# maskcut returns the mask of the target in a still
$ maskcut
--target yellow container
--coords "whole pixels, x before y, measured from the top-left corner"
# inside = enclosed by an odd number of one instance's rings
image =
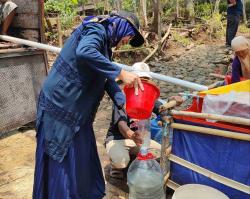
[[[225,94],[231,92],[231,91],[240,92],[250,92],[250,80],[245,80],[247,81],[243,81],[236,83],[224,86],[219,87],[214,89],[212,89],[205,91],[200,92],[199,95],[203,96],[208,94],[213,95]]]

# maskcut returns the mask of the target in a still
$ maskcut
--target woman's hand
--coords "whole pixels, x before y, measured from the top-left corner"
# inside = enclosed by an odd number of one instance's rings
[[[139,77],[139,76],[133,73],[125,71],[126,70],[121,70],[121,72],[119,76],[117,77],[120,79],[126,84],[127,84],[135,88],[135,95],[138,95],[139,87],[143,92],[144,88],[140,78]]]

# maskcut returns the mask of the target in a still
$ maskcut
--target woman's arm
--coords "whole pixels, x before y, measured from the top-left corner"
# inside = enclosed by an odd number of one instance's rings
[[[113,63],[100,52],[107,48],[106,34],[104,29],[103,29],[101,24],[91,24],[85,27],[76,50],[77,61],[78,61],[80,65],[92,68],[94,70],[98,73],[100,73],[109,79],[114,79],[118,77],[126,84],[133,84],[135,90],[135,94],[138,95],[138,88],[144,90],[143,86],[140,79],[136,74],[129,72],[123,70]]]
[[[97,72],[102,74],[107,78],[114,79],[120,74],[121,70],[118,66],[113,63],[101,53],[101,52],[107,48],[106,38],[106,34],[104,29],[103,29],[101,24],[95,24],[93,23],[85,27],[82,34],[77,48],[76,51],[77,60],[82,66],[91,68]]]
[[[122,107],[125,103],[125,96],[119,87],[119,85],[115,82],[116,81],[112,79],[108,79],[106,82],[105,86],[105,90],[108,94],[109,96],[117,107],[120,109],[122,108]]]

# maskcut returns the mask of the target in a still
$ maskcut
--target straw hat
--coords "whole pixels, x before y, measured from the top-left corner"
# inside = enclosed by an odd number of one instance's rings
[[[133,68],[134,71],[135,69],[135,73],[140,77],[145,77],[151,79],[153,78],[147,73],[150,72],[150,68],[146,63],[142,62],[138,62],[134,64],[133,64],[132,68]]]

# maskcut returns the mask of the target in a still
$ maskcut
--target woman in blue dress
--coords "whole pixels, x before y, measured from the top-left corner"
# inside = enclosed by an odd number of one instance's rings
[[[100,199],[104,197],[105,193],[105,186],[100,161],[98,156],[95,137],[92,124],[97,110],[105,90],[118,107],[122,107],[125,101],[124,95],[115,81],[117,77],[127,84],[132,84],[135,88],[136,93],[139,89],[143,89],[140,79],[137,75],[120,69],[117,65],[111,62],[111,48],[129,43],[133,46],[141,46],[144,42],[143,36],[139,33],[139,21],[132,13],[122,12],[118,13],[114,13],[106,17],[90,17],[82,22],[80,26],[74,30],[71,36],[67,41],[56,60],[43,86],[39,97],[37,115],[37,121],[36,125],[37,133],[37,144],[33,194],[33,199]]]

